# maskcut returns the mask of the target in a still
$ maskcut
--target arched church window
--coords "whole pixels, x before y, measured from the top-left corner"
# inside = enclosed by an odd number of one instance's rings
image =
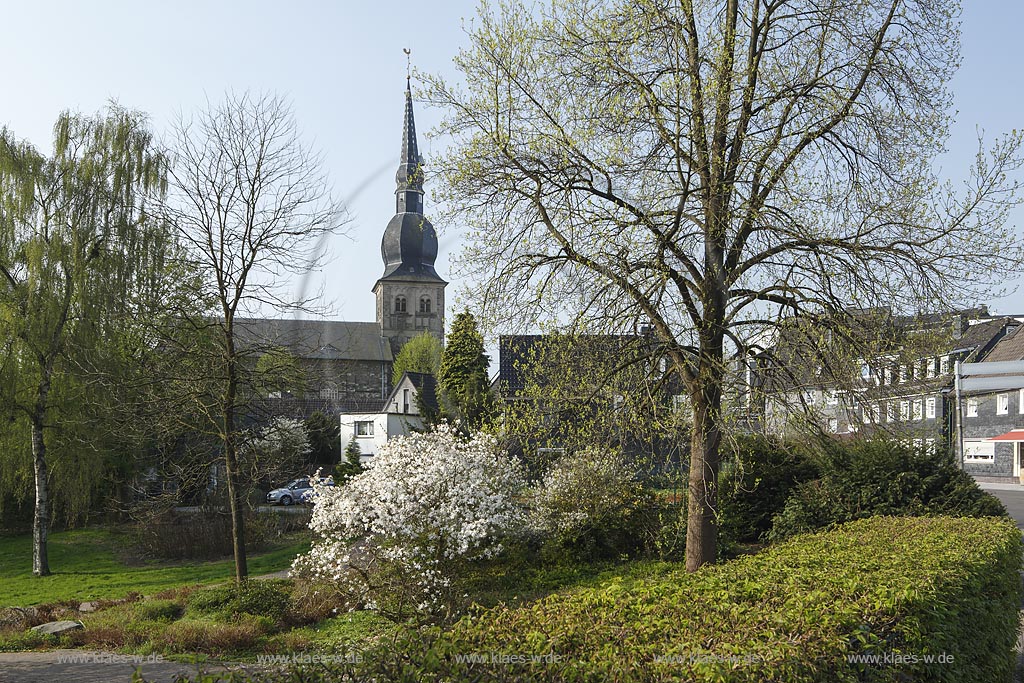
[[[422,314],[427,314],[431,313],[431,301],[429,297],[424,296],[420,298],[419,307],[419,312]]]
[[[397,296],[395,299],[395,313],[407,313],[407,307],[406,298],[403,296]]]

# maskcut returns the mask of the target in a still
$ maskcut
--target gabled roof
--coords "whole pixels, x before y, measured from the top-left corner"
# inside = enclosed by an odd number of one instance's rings
[[[998,318],[968,327],[960,338],[951,340],[948,351],[967,351],[969,356],[964,360],[973,361],[977,360],[991,349],[998,346],[997,342],[1003,338],[1004,332],[1015,322],[1008,318]]]
[[[1018,325],[1011,330],[1001,339],[996,343],[990,352],[981,359],[982,362],[991,362],[1014,361],[1024,360],[1024,332],[1021,331],[1024,326]]]
[[[541,366],[558,373],[558,363],[587,364],[594,370],[610,371],[631,361],[656,358],[657,342],[651,335],[632,335],[594,334],[585,335],[500,335],[499,340],[499,371],[496,381],[498,390],[501,395],[509,398],[518,396],[526,389],[528,369],[536,362]]]
[[[436,390],[436,380],[434,376],[426,373],[404,372],[400,379],[384,402],[380,412],[389,412],[391,406],[397,403],[397,399],[401,390],[411,385],[418,397],[422,397],[422,400],[426,406],[437,409],[439,405]]]
[[[297,319],[236,319],[235,323],[241,343],[248,345],[269,348],[280,347],[299,358],[318,360],[342,360],[393,361],[391,348],[387,339],[381,336],[378,323]]]

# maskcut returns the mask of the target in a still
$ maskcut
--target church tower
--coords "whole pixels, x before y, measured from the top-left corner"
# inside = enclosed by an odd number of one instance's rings
[[[411,89],[407,78],[401,160],[396,176],[396,213],[385,229],[381,247],[385,270],[373,289],[376,299],[377,320],[383,337],[388,338],[395,355],[406,341],[426,330],[443,342],[446,282],[436,272],[434,266],[438,251],[436,230],[423,214],[423,176],[415,129]]]

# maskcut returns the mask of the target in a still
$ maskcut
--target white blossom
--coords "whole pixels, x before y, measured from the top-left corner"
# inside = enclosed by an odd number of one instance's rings
[[[344,486],[330,487],[315,481],[316,497],[310,526],[318,537],[310,552],[296,561],[296,567],[319,577],[339,580],[350,592],[362,595],[366,608],[382,608],[384,601],[396,601],[423,614],[436,614],[450,607],[453,588],[461,563],[492,557],[501,550],[500,538],[519,530],[525,520],[516,499],[525,484],[519,463],[497,451],[494,437],[479,434],[465,441],[444,423],[430,432],[395,438],[383,445],[363,472],[348,480]]]

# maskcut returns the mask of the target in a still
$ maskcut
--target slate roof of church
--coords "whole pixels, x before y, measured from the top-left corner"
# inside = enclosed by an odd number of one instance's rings
[[[268,348],[279,347],[302,359],[326,360],[382,361],[391,362],[393,358],[389,341],[381,335],[379,324],[372,322],[358,322],[302,319],[235,319],[241,342]]]

